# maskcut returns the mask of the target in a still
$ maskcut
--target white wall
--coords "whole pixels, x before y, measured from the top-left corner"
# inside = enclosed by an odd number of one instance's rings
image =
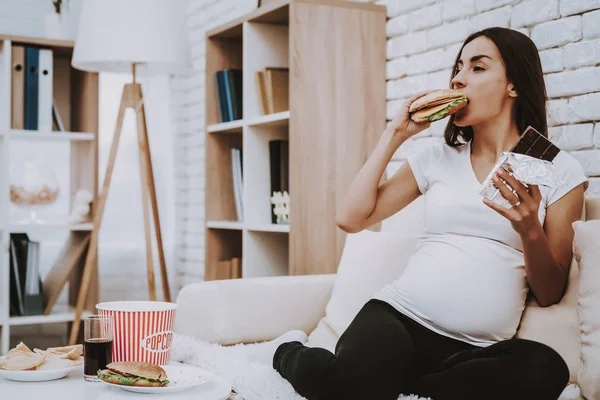
[[[402,100],[421,90],[448,87],[450,68],[463,40],[472,32],[490,26],[500,26],[518,29],[530,36],[539,48],[550,98],[550,137],[562,148],[571,152],[581,162],[591,179],[590,194],[600,194],[600,66],[600,2],[595,0],[380,0],[374,3],[386,5],[388,15],[387,118],[391,120]],[[178,114],[175,140],[177,204],[176,234],[177,270],[180,285],[203,279],[204,271],[204,107],[204,32],[211,27],[232,19],[244,12],[249,2],[228,0],[192,0],[188,12],[195,73],[180,79],[174,85],[172,94]],[[407,153],[419,146],[442,140],[443,130],[447,119],[436,123],[400,148],[389,165],[388,173],[393,173],[402,163]]]
[[[51,15],[54,11],[54,7],[51,0],[0,0],[0,33],[7,34],[42,37],[57,37]],[[69,37],[74,37],[77,27],[77,20],[81,5],[81,0],[67,0],[70,6],[65,8],[62,19],[65,21],[67,27],[65,31]]]

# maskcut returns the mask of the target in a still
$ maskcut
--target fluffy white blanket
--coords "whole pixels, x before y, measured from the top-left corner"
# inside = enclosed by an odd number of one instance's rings
[[[306,400],[296,393],[291,384],[278,373],[267,360],[271,359],[273,349],[268,342],[244,345],[223,346],[175,333],[171,351],[171,361],[184,362],[217,373],[230,381],[236,393],[230,398],[237,400]],[[569,385],[558,400],[573,400],[581,398],[579,388],[575,385]],[[431,400],[412,395],[406,396],[401,395],[398,400]]]

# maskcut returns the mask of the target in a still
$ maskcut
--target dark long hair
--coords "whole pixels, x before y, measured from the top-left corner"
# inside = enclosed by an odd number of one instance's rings
[[[457,64],[464,46],[476,38],[482,36],[489,38],[497,47],[504,63],[506,70],[506,77],[513,84],[518,95],[516,99],[516,122],[521,134],[529,124],[547,138],[547,122],[546,105],[547,95],[539,53],[533,41],[526,35],[518,31],[500,27],[491,27],[471,34],[464,42],[456,57],[452,70],[450,81],[456,74]],[[445,129],[444,136],[446,143],[451,146],[459,146],[463,144],[458,140],[460,136],[465,143],[473,139],[473,130],[471,126],[460,127],[454,126],[454,115],[451,115]],[[449,86],[452,88],[452,81]]]

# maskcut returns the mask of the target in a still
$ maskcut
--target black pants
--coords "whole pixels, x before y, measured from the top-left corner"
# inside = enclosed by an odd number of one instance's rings
[[[556,400],[568,383],[569,371],[565,362],[555,350],[541,343],[523,339],[510,339],[485,347],[479,347],[438,334],[413,321],[382,300],[371,299],[362,308],[337,342],[334,354],[323,348],[309,348],[298,342],[283,343],[276,350],[273,361],[273,367],[290,382],[297,392],[309,400],[359,399],[396,400],[400,394],[413,394],[438,400]]]

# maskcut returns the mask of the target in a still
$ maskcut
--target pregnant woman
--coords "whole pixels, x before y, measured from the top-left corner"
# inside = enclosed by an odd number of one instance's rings
[[[380,179],[393,154],[404,141],[430,126],[430,121],[417,123],[410,119],[409,104],[428,92],[423,92],[407,101],[381,136],[378,144],[354,180],[337,214],[337,226],[349,233],[358,232],[398,212],[420,196],[424,195],[425,231],[403,274],[376,293],[363,306],[337,342],[334,353],[322,348],[311,348],[296,340],[279,344],[273,358],[273,367],[307,400],[356,399],[394,400],[401,394],[413,394],[438,400],[556,400],[568,382],[569,370],[564,360],[555,350],[539,342],[514,338],[529,290],[542,308],[559,302],[564,292],[572,258],[573,222],[580,218],[588,181],[579,163],[566,152],[560,151],[553,163],[562,181],[559,187],[525,186],[502,170],[493,181],[513,207],[504,208],[481,198],[477,191],[502,152],[510,150],[527,126],[531,126],[547,137],[546,91],[538,50],[527,36],[515,30],[494,27],[474,33],[465,40],[457,56],[451,75],[450,88],[460,91],[469,99],[468,105],[450,116],[442,141],[410,155],[393,177],[380,184]]]

